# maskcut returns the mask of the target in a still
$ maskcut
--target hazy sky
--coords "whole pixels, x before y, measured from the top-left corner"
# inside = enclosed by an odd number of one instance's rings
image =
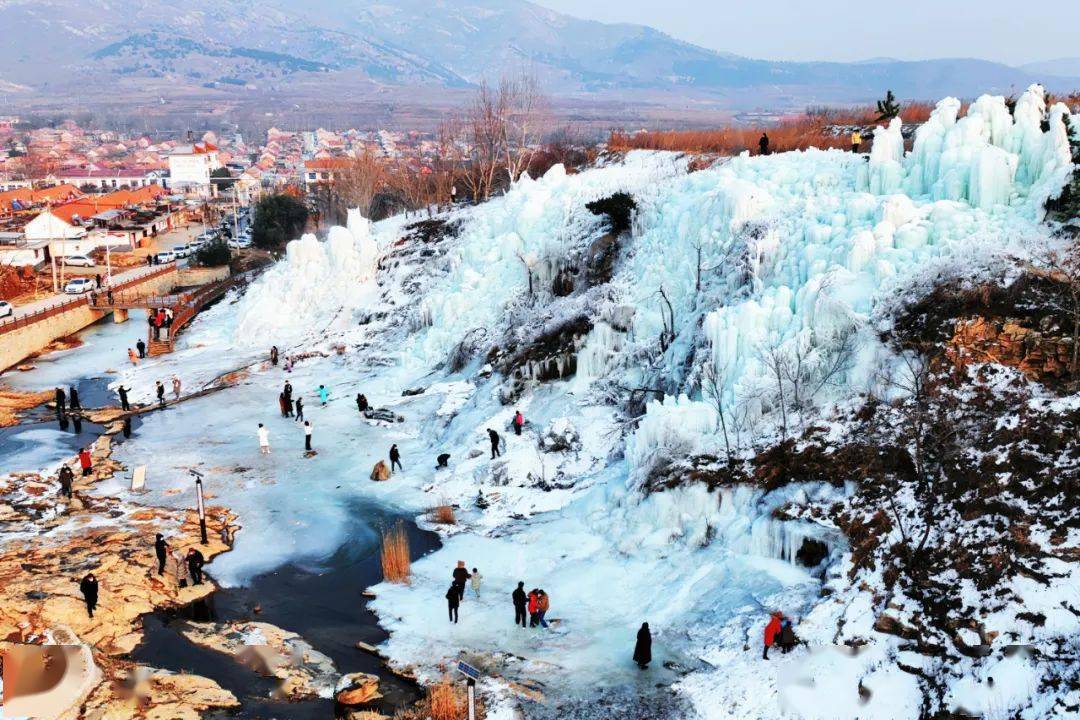
[[[1080,3],[1076,0],[1042,0],[1024,3],[1011,0],[909,0],[867,3],[848,0],[532,0],[547,7],[581,17],[611,22],[623,21],[650,25],[681,39],[710,48],[762,59],[791,60],[856,60],[878,57],[917,59],[947,57],[976,57],[1014,64],[1080,55],[1077,30],[1080,25]]]

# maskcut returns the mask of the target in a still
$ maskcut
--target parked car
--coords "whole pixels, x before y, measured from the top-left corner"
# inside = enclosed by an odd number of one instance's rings
[[[155,254],[155,264],[163,264],[173,262],[176,260],[176,255],[171,251],[165,251]]]
[[[94,267],[95,263],[91,258],[85,255],[77,254],[79,255],[69,255],[62,258],[62,264],[69,266]]]
[[[93,278],[79,277],[81,278],[74,278],[67,283],[64,288],[64,292],[68,294],[81,294],[93,290],[95,286],[95,282]]]
[[[0,301],[0,318],[12,316],[14,315],[14,306],[6,301]]]
[[[230,248],[239,249],[247,248],[251,246],[251,241],[243,238],[237,238],[235,239],[229,239],[227,244]]]
[[[216,233],[210,232],[205,232],[196,237],[196,242],[203,243],[213,241],[216,237]]]
[[[172,246],[171,252],[178,258],[182,258],[186,257],[190,254],[192,249],[190,245],[184,244]]]

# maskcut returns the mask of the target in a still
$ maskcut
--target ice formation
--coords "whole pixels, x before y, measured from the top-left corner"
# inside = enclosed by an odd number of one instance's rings
[[[1044,94],[1033,86],[1009,113],[1002,97],[980,97],[961,118],[959,101],[942,100],[906,155],[899,120],[877,130],[871,157],[819,150],[730,159],[689,174],[685,157],[643,152],[574,175],[557,168],[481,206],[451,212],[461,231],[420,260],[388,262],[406,219],[370,224],[355,214],[323,242],[310,235],[290,243],[285,260],[259,278],[235,304],[221,303],[191,325],[180,352],[123,371],[118,380],[142,389],[175,371],[194,387],[225,367],[262,360],[270,343],[323,356],[299,363],[289,378],[310,409],[317,457],[301,457],[302,433],[292,421],[275,419],[281,372],[255,373],[208,413],[196,404],[148,417],[147,431],[117,450],[127,464],[150,463],[151,502],[187,503],[189,466],[207,470],[219,501],[238,509],[245,527],[235,550],[214,563],[215,576],[234,584],[285,561],[331,551],[363,534],[349,521],[353,510],[422,512],[444,497],[460,505],[466,530],[447,534],[445,548],[416,562],[412,586],[379,586],[375,608],[394,635],[385,649],[395,662],[427,666],[465,650],[529,657],[526,666],[577,689],[625,678],[615,659],[627,654],[625,624],[647,617],[657,630],[656,656],[694,670],[677,682],[702,717],[723,717],[738,702],[748,718],[776,718],[777,694],[805,717],[827,717],[822,707],[858,708],[857,679],[885,689],[873,701],[884,717],[915,718],[910,682],[877,646],[856,658],[815,659],[838,683],[785,687],[753,670],[743,650],[766,608],[781,606],[805,616],[807,632],[825,633],[840,611],[870,634],[870,612],[820,601],[822,582],[794,561],[805,540],[821,541],[834,557],[844,552],[835,529],[809,522],[780,522],[772,514],[782,504],[843,495],[845,489],[816,485],[775,490],[681,488],[645,496],[639,490],[644,475],[666,459],[721,451],[716,410],[695,391],[701,371],[714,367],[725,403],[743,403],[758,435],[774,433],[777,420],[766,359],[771,351],[803,357],[808,386],[823,386],[810,403],[842,402],[863,386],[886,353],[877,338],[883,306],[925,275],[961,266],[972,271],[1007,252],[1023,257],[1048,238],[1040,222],[1043,202],[1059,191],[1072,171],[1062,105],[1051,108],[1043,131]],[[510,398],[487,357],[499,342],[529,341],[527,330],[578,316],[587,318],[589,331],[574,339],[578,375],[569,383],[530,384]],[[569,298],[553,298],[551,280],[605,233],[604,223],[584,204],[620,191],[632,194],[638,208],[609,280]],[[492,634],[507,622],[505,595],[518,579],[546,587],[564,624],[549,636]],[[449,568],[458,557],[479,564],[491,594],[465,600],[460,626],[447,626],[442,598]],[[629,430],[594,391],[663,384],[666,398],[651,390],[643,417]],[[357,392],[409,418],[388,428],[360,422],[350,398]],[[401,447],[406,469],[386,484],[364,479],[392,441]],[[459,372],[448,369],[446,359],[473,331],[485,339]],[[273,456],[257,456],[254,424],[270,421]],[[486,427],[505,434],[506,455],[489,459]],[[523,409],[531,428],[520,438],[506,428],[514,410]],[[719,644],[704,657],[730,675],[728,683],[697,662],[697,652]],[[834,352],[847,342],[851,361],[829,376]],[[839,586],[847,569],[837,560],[823,581]],[[452,469],[435,472],[433,457],[452,451]],[[548,447],[533,428],[573,440]],[[312,398],[320,383],[332,389],[326,408]],[[340,341],[362,351],[337,355],[327,344]],[[177,446],[161,459],[155,437]],[[490,506],[481,513],[473,504],[481,490]],[[219,468],[234,468],[225,483],[215,480]],[[103,490],[119,493],[124,478]]]

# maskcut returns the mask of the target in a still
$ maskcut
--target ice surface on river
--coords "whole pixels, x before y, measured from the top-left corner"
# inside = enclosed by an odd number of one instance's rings
[[[792,563],[804,538],[839,543],[824,526],[777,522],[772,512],[782,504],[841,489],[812,487],[770,493],[684,489],[643,497],[637,486],[651,466],[666,457],[721,450],[712,406],[681,394],[648,403],[645,417],[629,433],[616,412],[589,394],[607,381],[628,385],[644,380],[647,360],[664,380],[711,363],[720,373],[723,396],[746,403],[762,434],[777,421],[762,357],[770,351],[800,352],[818,375],[825,372],[831,347],[854,336],[853,362],[822,391],[821,401],[841,401],[863,387],[884,351],[877,339],[883,305],[925,276],[989,264],[1004,252],[1023,256],[1047,241],[1040,210],[1071,172],[1062,106],[1051,108],[1043,131],[1044,95],[1038,87],[1027,90],[1010,116],[1002,98],[982,97],[959,119],[959,102],[946,98],[916,134],[915,148],[905,156],[899,120],[878,130],[870,157],[820,150],[730,159],[691,174],[685,157],[641,152],[574,175],[557,168],[479,207],[454,210],[461,234],[434,244],[429,255],[376,270],[394,251],[406,218],[370,224],[355,214],[323,242],[310,235],[289,244],[287,257],[238,298],[229,297],[193,322],[176,353],[128,368],[120,355],[112,364],[137,401],[149,400],[154,380],[178,374],[191,390],[229,369],[247,368],[240,386],[147,417],[137,436],[117,450],[126,465],[149,464],[147,502],[191,506],[191,467],[206,473],[208,492],[240,514],[243,527],[234,551],[214,560],[212,575],[235,584],[288,560],[323,555],[348,541],[349,511],[359,499],[417,515],[440,503],[456,504],[462,526],[448,534],[445,549],[416,562],[411,586],[379,586],[375,607],[394,634],[387,651],[395,661],[424,666],[464,650],[521,655],[526,668],[565,688],[626,681],[634,630],[645,619],[654,626],[657,677],[674,680],[659,660],[701,671],[695,652],[720,636],[726,648],[712,659],[746,682],[747,702],[775,695],[774,679],[749,672],[742,646],[756,644],[764,611],[779,606],[801,615],[819,602],[820,581]],[[447,371],[446,357],[473,329],[514,334],[519,318],[554,300],[548,289],[564,262],[604,234],[603,223],[584,204],[621,190],[632,194],[638,206],[631,238],[624,240],[611,282],[575,306],[593,321],[578,358],[578,378],[530,389],[510,406],[500,402],[500,378],[478,358],[458,374]],[[518,579],[549,591],[558,625],[551,634],[512,629],[509,594]],[[457,558],[485,577],[480,598],[466,599],[458,626],[447,624],[444,593]],[[716,673],[694,672],[682,684],[704,716],[742,701],[734,690],[717,689]],[[278,393],[287,378],[305,401],[318,455],[304,458],[302,428],[278,414]],[[353,399],[357,392],[407,418],[403,423],[380,425],[360,421]],[[401,447],[405,468],[386,483],[371,483],[367,475],[393,442]],[[263,362],[270,344],[308,355],[290,375]],[[538,442],[539,430],[550,426],[577,437],[576,447],[548,452]],[[505,435],[505,456],[489,459],[486,427]],[[855,682],[829,689],[846,708],[859,702]],[[272,455],[259,455],[255,428],[260,421],[270,429]],[[793,707],[824,704],[802,685],[791,691]],[[507,429],[517,408],[530,422],[520,438]],[[655,350],[673,316],[675,336],[662,358]],[[124,494],[128,478],[118,476],[101,491]],[[909,704],[897,698],[890,717],[912,717]],[[434,457],[451,452],[451,469],[436,472]],[[908,678],[880,677],[881,683],[910,690]],[[319,384],[331,390],[325,408],[316,399]],[[474,501],[482,490],[491,507],[480,513]],[[858,666],[877,673],[869,653]],[[530,271],[538,291],[527,298]]]

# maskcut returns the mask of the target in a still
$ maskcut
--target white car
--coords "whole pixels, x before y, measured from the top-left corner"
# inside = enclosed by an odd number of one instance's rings
[[[13,316],[14,312],[14,306],[6,301],[0,301],[0,318]]]
[[[94,261],[89,257],[85,255],[70,255],[62,258],[62,263],[67,266],[95,267]]]
[[[178,258],[182,258],[187,257],[191,252],[192,248],[190,245],[183,244],[179,245],[172,246],[171,252]]]
[[[164,264],[176,261],[176,256],[174,252],[170,251],[163,251],[165,252],[160,252],[155,255],[155,264]]]
[[[235,249],[243,249],[247,248],[251,246],[251,242],[243,238],[239,238],[227,240],[228,247]]]
[[[95,282],[93,278],[74,278],[67,283],[64,288],[64,292],[68,294],[81,294],[93,290],[95,286]]]

